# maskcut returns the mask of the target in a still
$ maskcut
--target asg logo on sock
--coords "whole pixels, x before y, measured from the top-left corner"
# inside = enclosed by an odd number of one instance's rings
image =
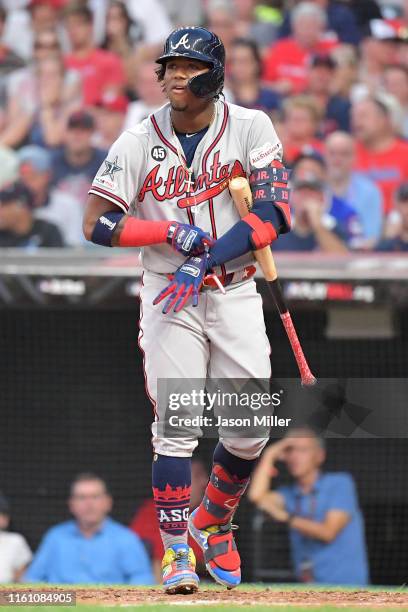
[[[188,521],[189,513],[189,508],[187,507],[183,509],[178,509],[166,510],[160,509],[159,514],[159,523],[170,523],[182,521]]]

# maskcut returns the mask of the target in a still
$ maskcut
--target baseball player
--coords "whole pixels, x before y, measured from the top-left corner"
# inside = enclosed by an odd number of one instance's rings
[[[154,452],[152,472],[153,492],[165,553],[163,560],[163,585],[167,593],[192,593],[198,588],[194,554],[187,542],[188,531],[203,550],[208,571],[217,582],[231,589],[240,583],[240,560],[232,533],[231,519],[248,484],[251,471],[268,438],[221,438],[215,450],[212,472],[202,503],[189,517],[192,454],[198,443],[194,436],[167,438],[158,434],[158,425],[164,416],[168,403],[158,401],[158,379],[253,378],[270,379],[270,348],[265,329],[261,298],[256,290],[252,251],[268,245],[290,227],[287,193],[287,174],[281,163],[282,147],[269,118],[261,111],[249,110],[225,102],[220,95],[223,89],[225,53],[222,42],[216,35],[201,27],[184,27],[171,33],[158,60],[158,77],[169,102],[134,128],[125,131],[112,146],[92,185],[84,219],[84,232],[87,239],[104,246],[142,247],[143,275],[139,343],[144,356],[144,369],[147,394],[153,405],[152,441]],[[246,175],[252,182],[255,206],[241,221],[228,190],[230,178]],[[260,168],[264,168],[262,186],[258,182]]]

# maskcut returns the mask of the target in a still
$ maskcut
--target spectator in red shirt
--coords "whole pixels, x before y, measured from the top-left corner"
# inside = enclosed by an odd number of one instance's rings
[[[123,67],[126,75],[127,84],[130,84],[134,73],[137,67],[137,60],[135,52],[135,40],[133,39],[135,30],[135,24],[131,18],[126,4],[120,0],[111,0],[106,14],[105,38],[101,46],[102,48],[115,54],[121,58]]]
[[[393,207],[393,196],[395,191],[402,182],[408,180],[408,143],[402,140],[398,135],[398,130],[400,126],[400,108],[396,99],[392,96],[378,92],[374,95],[355,101],[352,106],[352,126],[354,135],[356,139],[356,160],[355,169],[360,171],[375,182],[382,192],[384,201],[384,211],[387,215]]]
[[[125,80],[124,72],[121,59],[113,53],[95,47],[93,41],[93,13],[88,7],[74,5],[65,11],[65,26],[71,46],[71,52],[65,56],[65,63],[68,68],[78,71],[82,75],[84,104],[89,107],[97,104],[106,91],[118,91],[123,87]]]
[[[263,79],[270,82],[274,89],[285,95],[304,91],[307,85],[307,69],[311,59],[315,55],[325,55],[338,44],[336,39],[332,37],[324,37],[327,20],[325,12],[312,2],[301,2],[291,13],[292,36],[281,40],[272,45],[265,58]]]
[[[129,528],[136,533],[142,540],[147,548],[152,560],[154,572],[158,582],[162,581],[161,563],[164,553],[154,502],[152,498],[148,498],[141,503],[132,520]],[[196,508],[200,503],[203,497],[208,481],[208,473],[202,461],[197,458],[192,458],[192,471],[190,507],[190,512]],[[192,538],[189,537],[189,545],[193,548],[197,561],[198,571],[204,571],[204,565],[203,556],[201,550]]]
[[[314,101],[309,97],[304,95],[288,98],[283,105],[283,122],[278,128],[279,135],[283,144],[285,161],[290,165],[301,153],[308,149],[313,149],[318,151],[322,151],[322,143],[317,139],[316,135],[322,116]]]

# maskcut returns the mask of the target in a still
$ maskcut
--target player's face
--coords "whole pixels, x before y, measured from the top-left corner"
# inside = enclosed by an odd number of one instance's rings
[[[324,459],[324,451],[314,437],[310,436],[311,437],[294,437],[290,446],[285,450],[284,459],[290,474],[295,478],[301,478],[306,476],[320,466]]]
[[[104,487],[103,483],[97,480],[80,481],[75,485],[69,500],[69,509],[72,514],[80,524],[89,527],[101,523],[110,511],[112,506],[112,502]]]
[[[202,61],[186,58],[175,58],[167,61],[163,84],[165,93],[169,99],[172,109],[176,111],[191,111],[198,110],[207,104],[207,102],[193,95],[187,85],[189,80],[195,76],[209,71],[209,66]]]

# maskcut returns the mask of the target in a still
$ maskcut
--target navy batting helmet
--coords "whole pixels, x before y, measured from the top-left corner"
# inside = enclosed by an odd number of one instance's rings
[[[188,86],[194,95],[201,98],[213,98],[223,90],[224,78],[225,50],[222,41],[213,33],[204,28],[191,26],[177,29],[170,34],[165,43],[163,53],[156,61],[160,64],[165,64],[170,58],[179,57],[183,57],[200,60],[211,65],[211,69],[207,72],[196,76],[189,80]]]

